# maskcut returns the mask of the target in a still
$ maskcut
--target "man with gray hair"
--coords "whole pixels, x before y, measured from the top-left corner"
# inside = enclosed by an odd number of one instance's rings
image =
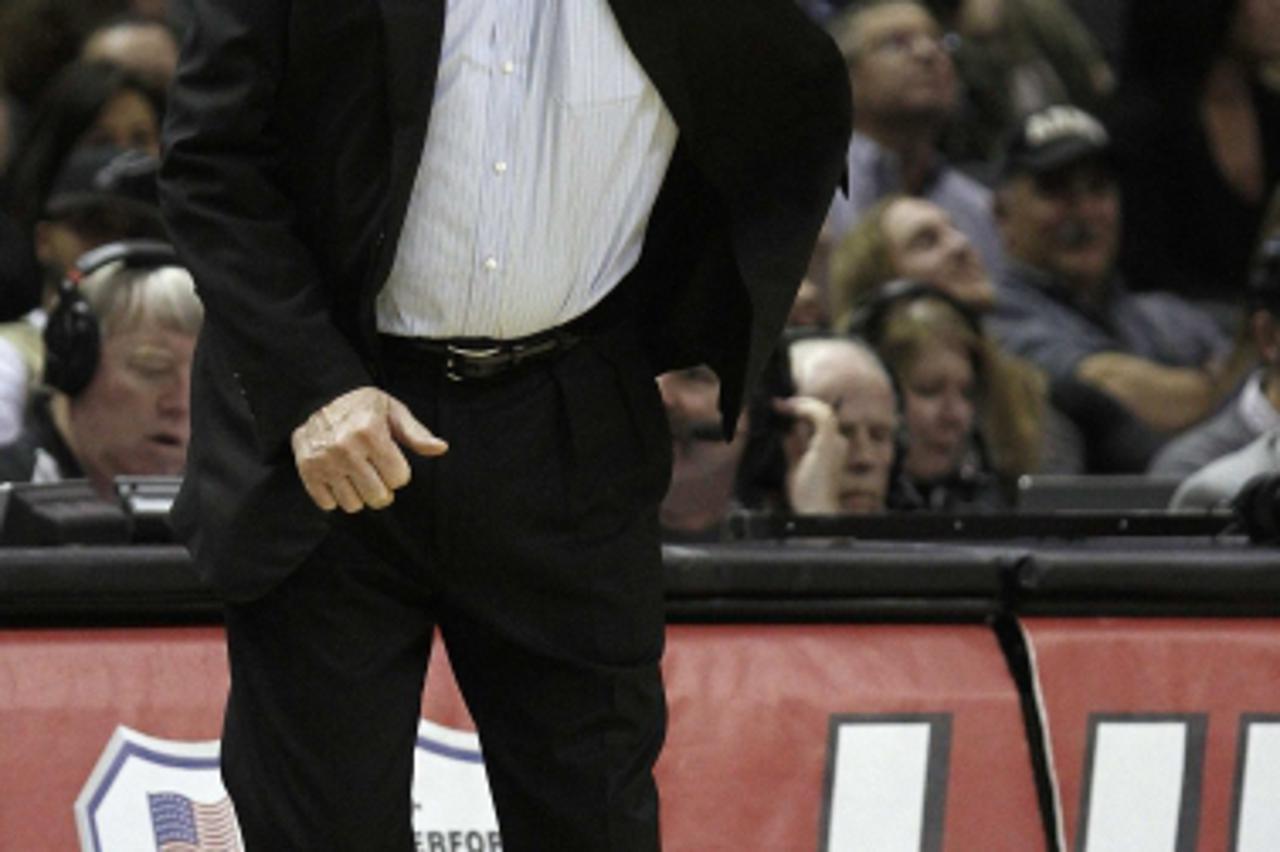
[[[32,397],[24,427],[13,442],[0,448],[0,480],[48,482],[86,477],[99,494],[110,498],[117,475],[178,475],[183,472],[190,429],[189,388],[193,350],[204,314],[189,273],[174,263],[160,243],[114,243],[101,247],[79,263],[89,273],[78,283],[67,281],[45,329],[47,356],[44,387]]]
[[[897,393],[889,373],[877,355],[860,339],[835,336],[819,336],[795,340],[786,351],[791,394],[772,403],[786,429],[780,438],[785,467],[782,499],[789,511],[798,514],[872,514],[884,511],[892,483],[892,474],[897,462],[901,430]]]

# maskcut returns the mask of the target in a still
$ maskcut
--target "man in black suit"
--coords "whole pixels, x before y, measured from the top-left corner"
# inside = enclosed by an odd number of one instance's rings
[[[670,443],[653,375],[704,361],[720,375],[726,434],[781,327],[840,175],[849,132],[847,80],[838,53],[788,0],[517,0],[212,0],[196,6],[167,116],[161,199],[173,239],[195,276],[207,313],[194,368],[191,457],[174,518],[201,570],[226,597],[232,683],[223,738],[223,773],[250,849],[410,849],[409,785],[420,692],[432,630],[438,625],[479,732],[506,849],[657,849],[657,795],[651,775],[666,726],[661,684],[662,578],[656,509],[669,477]]]

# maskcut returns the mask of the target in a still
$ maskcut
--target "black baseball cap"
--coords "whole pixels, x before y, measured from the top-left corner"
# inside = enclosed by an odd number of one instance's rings
[[[1035,175],[1051,172],[1086,159],[1110,160],[1111,142],[1108,132],[1098,119],[1077,107],[1066,105],[1055,105],[1040,110],[1026,117],[1008,140],[1001,165],[1000,174],[1002,181],[1023,173]]]
[[[143,151],[121,149],[114,146],[103,145],[79,148],[72,152],[55,179],[43,211],[44,218],[61,219],[97,210],[108,209],[129,214],[144,220],[160,222],[157,191],[158,160]]]

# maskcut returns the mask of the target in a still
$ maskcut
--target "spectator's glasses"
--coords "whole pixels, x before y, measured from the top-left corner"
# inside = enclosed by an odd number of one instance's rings
[[[937,51],[946,55],[954,54],[959,48],[962,39],[958,34],[951,32],[943,34],[907,31],[889,32],[875,41],[869,46],[870,52],[895,57],[903,57],[912,55],[919,51]]]

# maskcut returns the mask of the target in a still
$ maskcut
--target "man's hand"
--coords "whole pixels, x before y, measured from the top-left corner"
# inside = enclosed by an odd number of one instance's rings
[[[823,401],[812,397],[797,396],[782,400],[775,400],[775,408],[781,413],[795,418],[796,422],[786,439],[788,463],[786,486],[792,511],[798,514],[831,514],[839,511],[840,484],[848,448],[848,440],[842,435],[836,409]]]
[[[311,415],[292,435],[292,447],[298,471],[307,493],[321,510],[331,511],[338,507],[351,514],[367,508],[380,509],[392,504],[395,490],[409,483],[411,471],[400,444],[423,456],[439,456],[447,450],[447,444],[432,434],[401,402],[375,387],[361,387],[342,395]]]
[[[1076,378],[1109,394],[1126,407],[1147,426],[1159,432],[1172,433],[1188,428],[1211,414],[1220,400],[1213,375],[1208,371],[1193,367],[1171,367],[1137,356],[1120,352],[1100,352],[1085,357],[1076,368]]]

